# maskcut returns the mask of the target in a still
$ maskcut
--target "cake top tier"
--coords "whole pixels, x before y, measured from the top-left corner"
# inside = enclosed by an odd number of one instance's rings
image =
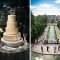
[[[16,15],[8,15],[8,21],[14,22],[15,20],[16,22]]]

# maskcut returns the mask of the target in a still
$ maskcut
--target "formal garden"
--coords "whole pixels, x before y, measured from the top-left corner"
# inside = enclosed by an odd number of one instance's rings
[[[36,38],[38,41],[38,37],[41,36],[47,26],[48,26],[48,32],[47,30],[46,40],[50,40],[51,41],[52,40],[57,42],[58,38],[56,30],[56,27],[58,27],[60,31],[60,22],[59,20],[56,24],[57,24],[56,26],[55,23],[54,22],[50,23],[47,23],[47,15],[46,14],[44,15],[33,16],[35,15],[31,12],[31,43],[34,43]],[[58,55],[44,55],[32,52],[31,53],[31,60],[60,60],[60,56]],[[47,56],[48,56],[48,57],[47,58]]]

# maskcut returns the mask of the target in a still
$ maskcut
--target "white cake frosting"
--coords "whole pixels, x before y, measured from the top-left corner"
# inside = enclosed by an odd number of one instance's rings
[[[21,38],[21,34],[20,33],[12,35],[4,33],[3,34],[3,39],[9,41],[16,41],[20,39]]]
[[[18,32],[17,24],[16,19],[16,15],[8,15],[7,27],[5,28],[5,32],[3,34],[3,38],[1,40],[1,44],[2,46],[13,47],[19,47],[21,44],[21,47],[24,43],[23,40],[21,36],[21,33]],[[3,49],[4,49],[4,48],[3,47]]]
[[[16,28],[17,26],[17,22],[7,22],[7,28]]]
[[[17,41],[19,36],[21,36],[18,31],[16,19],[16,15],[8,15],[7,27],[5,29],[5,33],[3,33],[3,39],[9,41]]]
[[[16,21],[16,15],[8,15],[8,20],[9,22],[13,22]]]
[[[6,27],[6,33],[9,34],[18,34],[18,28],[10,28]]]

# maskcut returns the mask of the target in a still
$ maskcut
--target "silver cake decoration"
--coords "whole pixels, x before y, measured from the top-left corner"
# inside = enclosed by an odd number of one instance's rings
[[[10,15],[15,15],[15,10],[16,9],[12,8],[10,10]]]

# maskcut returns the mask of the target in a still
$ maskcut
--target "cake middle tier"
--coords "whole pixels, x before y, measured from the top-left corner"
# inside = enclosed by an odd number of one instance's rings
[[[18,34],[18,28],[10,28],[6,27],[5,30],[6,28],[5,32],[6,30],[6,34]]]
[[[3,33],[3,39],[9,41],[16,41],[20,39],[21,37],[21,33],[20,33],[13,35],[6,34],[6,33],[7,32]]]
[[[7,28],[13,28],[17,27],[17,22],[7,22]]]

